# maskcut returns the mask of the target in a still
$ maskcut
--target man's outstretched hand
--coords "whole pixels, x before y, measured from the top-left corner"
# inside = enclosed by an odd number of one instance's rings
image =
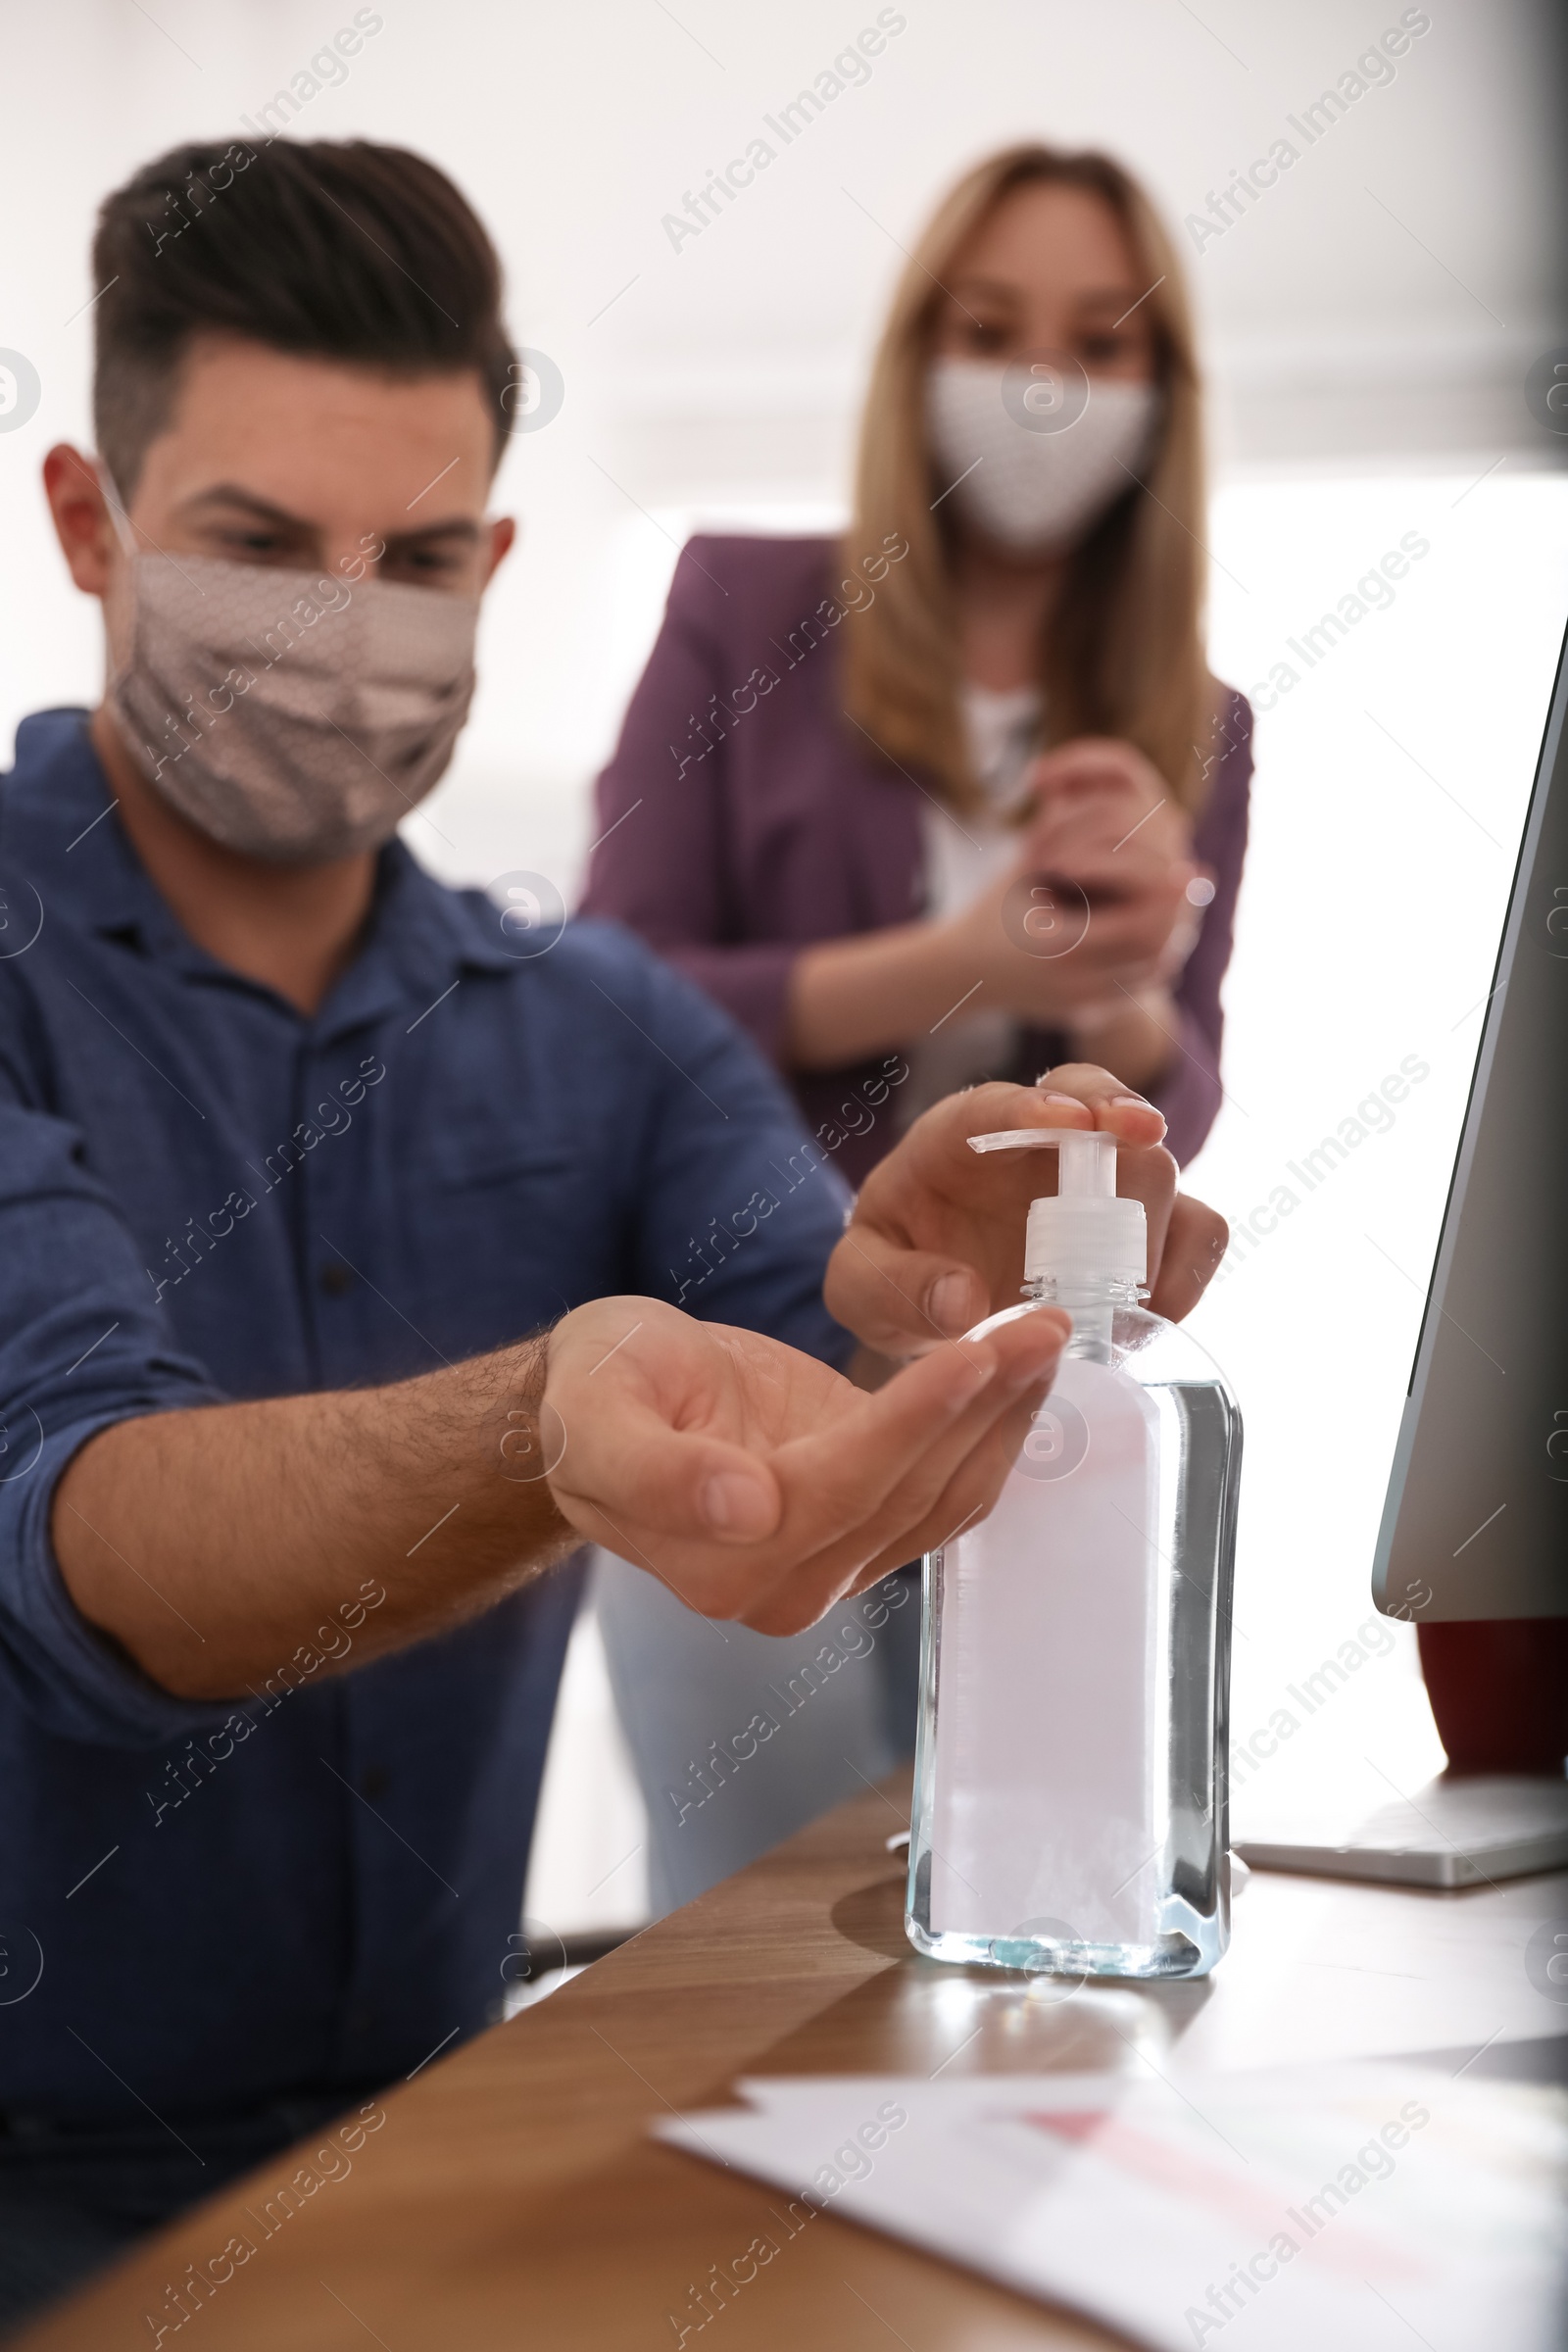
[[[658,1300],[632,1296],[596,1301],[569,1314],[552,1331],[541,1427],[553,1494],[562,1513],[580,1534],[652,1570],[694,1609],[776,1635],[811,1625],[839,1598],[942,1543],[991,1508],[1053,1375],[1069,1327],[1067,1316],[1048,1308],[979,1342],[940,1345],[868,1396],[823,1364],[760,1334],[696,1321]]]
[[[974,1155],[967,1135],[1026,1125],[1101,1126],[1123,1137],[1120,1187],[1146,1200],[1155,1307],[1177,1317],[1199,1297],[1225,1245],[1222,1219],[1178,1195],[1159,1114],[1098,1069],[1054,1071],[1040,1090],[991,1085],[935,1106],[870,1177],[829,1269],[826,1297],[835,1316],[880,1354],[913,1358],[872,1396],[776,1341],[694,1320],[649,1298],[601,1299],[566,1316],[550,1335],[381,1389],[326,1392],[130,1417],[97,1432],[76,1453],[56,1490],[50,1528],[64,1583],[79,1610],[168,1691],[197,1700],[234,1695],[302,1650],[355,1581],[380,1595],[353,1642],[354,1665],[451,1630],[586,1537],[646,1565],[699,1611],[785,1635],[806,1628],[844,1595],[944,1542],[991,1508],[1056,1366],[1068,1318],[1047,1307],[974,1343],[961,1337],[979,1319],[1018,1300],[1026,1206],[1054,1174],[1036,1154]]]
[[[868,1176],[828,1268],[824,1294],[831,1312],[868,1348],[897,1359],[940,1348],[993,1312],[1019,1303],[1029,1201],[1056,1189],[1054,1157],[1029,1151],[979,1155],[968,1149],[968,1136],[1028,1126],[1096,1129],[1118,1136],[1118,1192],[1144,1200],[1148,1222],[1151,1306],[1173,1321],[1191,1311],[1222,1257],[1229,1233],[1224,1220],[1205,1204],[1178,1192],[1176,1162],[1162,1147],[1164,1120],[1157,1110],[1103,1069],[1074,1063],[1052,1070],[1033,1088],[992,1082],[941,1102],[915,1122],[898,1147]]]
[[[967,1137],[1019,1126],[1097,1128],[1119,1137],[1118,1190],[1145,1201],[1152,1306],[1179,1319],[1199,1298],[1226,1248],[1224,1219],[1179,1191],[1160,1113],[1102,1069],[1070,1064],[1030,1089],[992,1083],[935,1105],[868,1178],[828,1269],[825,1298],[836,1318],[881,1355],[913,1359],[869,1396],[821,1364],[760,1335],[695,1321],[647,1298],[600,1300],[567,1316],[551,1335],[542,1432],[556,1505],[576,1532],[651,1569],[697,1611],[784,1635],[812,1623],[841,1596],[940,1544],[991,1508],[1056,1366],[1070,1318],[1047,1308],[975,1343],[962,1336],[987,1315],[1019,1302],[1028,1202],[1054,1186],[1054,1164],[1032,1153],[975,1155]]]

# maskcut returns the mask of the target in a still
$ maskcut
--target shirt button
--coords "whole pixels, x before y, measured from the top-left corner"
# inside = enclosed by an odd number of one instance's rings
[[[360,1792],[367,1800],[373,1801],[383,1796],[389,1786],[389,1775],[385,1767],[371,1766],[361,1774],[359,1784]]]
[[[353,1286],[354,1276],[352,1269],[341,1261],[333,1260],[321,1266],[318,1279],[320,1290],[328,1296],[334,1298],[343,1296]]]

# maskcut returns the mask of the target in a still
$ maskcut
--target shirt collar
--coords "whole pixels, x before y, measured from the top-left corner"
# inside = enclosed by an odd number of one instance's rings
[[[81,709],[62,709],[32,714],[18,727],[15,766],[0,782],[0,856],[38,888],[46,913],[98,934],[133,940],[143,953],[196,979],[243,988],[259,987],[219,963],[189,939],[146,873],[122,824]],[[493,941],[474,902],[428,875],[399,839],[380,851],[371,918],[360,950],[316,1017],[329,1031],[383,1015],[418,996],[421,1007],[466,971],[513,971],[516,962],[498,937]]]

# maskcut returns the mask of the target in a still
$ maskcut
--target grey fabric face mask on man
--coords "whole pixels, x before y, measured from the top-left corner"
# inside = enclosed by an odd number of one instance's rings
[[[106,700],[128,749],[158,795],[198,831],[239,854],[281,864],[320,863],[383,845],[445,772],[472,699],[478,599],[417,586],[340,577],[128,549],[109,613],[113,667]],[[123,542],[129,530],[118,499],[111,499]]]

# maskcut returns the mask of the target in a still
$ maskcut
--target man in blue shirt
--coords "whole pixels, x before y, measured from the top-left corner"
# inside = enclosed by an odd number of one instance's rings
[[[444,768],[468,705],[477,598],[513,537],[485,509],[514,378],[489,241],[453,186],[420,159],[379,148],[186,148],[142,172],[105,205],[97,247],[97,458],[52,450],[45,484],[75,584],[105,603],[109,678],[102,707],[25,720],[0,800],[0,1647],[5,1939],[0,2016],[0,2199],[14,2226],[0,2315],[482,2023],[510,1948],[583,1541],[605,1541],[708,1614],[792,1632],[988,1507],[1056,1361],[1066,1323],[1049,1310],[981,1347],[945,1345],[1015,1292],[1026,1175],[973,1159],[962,1138],[990,1124],[1097,1119],[1121,1133],[1158,1243],[1172,1218],[1160,1304],[1182,1312],[1218,1257],[1220,1221],[1174,1195],[1157,1115],[1100,1073],[1070,1073],[1057,1099],[994,1088],[929,1116],[874,1180],[842,1242],[848,1195],[728,1018],[621,932],[437,886],[394,835]],[[857,1340],[907,1365],[868,1395],[842,1377]]]

